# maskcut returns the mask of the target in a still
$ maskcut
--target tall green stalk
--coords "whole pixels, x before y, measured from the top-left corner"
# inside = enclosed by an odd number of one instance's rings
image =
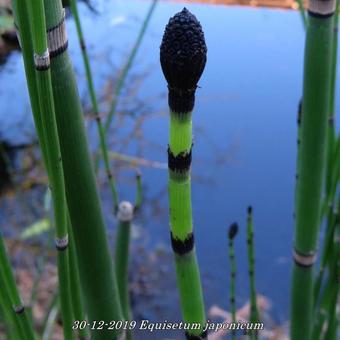
[[[68,221],[69,243],[69,263],[70,287],[72,304],[73,308],[74,320],[85,320],[85,314],[84,309],[83,298],[81,293],[80,274],[79,276],[78,260],[75,247],[75,243],[73,233],[69,216],[68,217]],[[81,339],[86,339],[88,336],[88,331],[86,327],[82,329],[78,328],[78,334]]]
[[[0,321],[5,323],[5,328],[7,335],[7,339],[25,339],[25,334],[15,313],[13,313],[12,305],[10,301],[7,293],[4,289],[0,289],[0,299],[1,317]],[[0,275],[0,283],[1,287],[5,287],[5,283],[2,280],[2,278]]]
[[[339,180],[340,156],[340,137],[336,138],[335,123],[335,110],[336,88],[337,61],[338,39],[339,4],[339,0],[336,0],[336,12],[333,19],[332,59],[331,70],[330,105],[328,119],[327,142],[327,161],[325,185],[325,197],[320,222],[321,224],[326,216],[326,229],[320,266],[314,290],[315,298],[315,308],[317,304],[320,290],[324,276],[325,268],[327,264],[329,257],[328,255],[334,232],[334,213],[335,197],[337,186]]]
[[[83,118],[83,114],[72,66],[67,51],[68,44],[65,33],[64,14],[60,0],[45,0],[45,9],[46,21],[50,39],[55,35],[59,36],[56,43],[49,44],[51,57],[51,69],[54,100],[65,180],[66,196],[76,248],[85,307],[89,323],[99,319],[108,323],[112,320],[122,320],[122,312],[120,304],[115,274],[110,254],[106,230],[87,141]],[[116,338],[120,331],[104,329],[100,330],[94,329],[91,334],[93,339],[111,339]]]
[[[36,71],[36,77],[40,108],[42,125],[45,143],[47,150],[47,162],[46,167],[48,170],[50,186],[53,199],[55,220],[56,224],[56,245],[58,252],[58,272],[61,301],[62,316],[64,325],[63,329],[65,340],[73,339],[72,325],[73,321],[73,313],[71,304],[70,293],[67,244],[68,246],[68,238],[66,218],[66,200],[64,186],[64,182],[59,142],[58,134],[54,110],[54,105],[50,71],[50,56],[48,51],[44,5],[42,0],[31,2],[28,3],[28,11],[30,20],[34,54],[34,64]]]
[[[16,284],[9,259],[6,252],[5,246],[2,235],[0,232],[0,284],[2,293],[1,294],[1,299],[8,305],[4,305],[5,312],[9,319],[13,320],[13,324],[16,328],[15,332],[21,335],[21,339],[26,340],[35,340],[35,336],[32,325],[30,321],[26,310],[21,300]]]
[[[236,265],[234,245],[234,240],[238,232],[238,227],[237,223],[233,223],[230,227],[228,232],[229,244],[229,256],[231,269],[230,270],[230,299],[231,313],[232,319],[231,317],[231,322],[235,325],[237,321],[236,316],[236,291],[235,293],[236,287]],[[236,330],[233,328],[232,330],[231,339],[235,340],[236,338]]]
[[[118,224],[115,248],[115,258],[116,268],[115,266],[118,287],[120,298],[121,303],[123,311],[123,315],[125,320],[132,320],[132,317],[130,307],[130,302],[128,286],[128,273],[129,251],[131,224],[133,219],[134,207],[130,202],[124,201],[120,203],[117,216],[118,220]],[[127,330],[127,338],[128,340],[132,339],[132,334],[131,330]]]
[[[142,41],[151,18],[155,8],[158,0],[153,0],[152,4],[151,4],[140,30],[136,40],[132,48],[125,64],[120,74],[115,87],[114,94],[109,113],[105,122],[105,133],[107,133],[109,129],[112,120],[116,112],[119,97],[123,88],[126,78],[135,58],[135,57],[140,46]]]
[[[113,175],[110,166],[108,151],[105,134],[105,130],[99,113],[99,108],[95,92],[94,85],[91,68],[87,52],[86,44],[82,30],[81,23],[78,11],[77,4],[77,0],[70,0],[70,4],[72,13],[74,17],[75,22],[80,46],[84,63],[88,87],[90,95],[92,106],[92,112],[96,120],[100,142],[101,151],[103,156],[105,168],[113,200],[115,211],[115,213],[118,209],[119,200]]]
[[[321,339],[330,340],[336,339],[335,335],[337,327],[336,324],[336,310],[338,301],[339,287],[339,273],[340,269],[339,265],[340,255],[340,244],[339,240],[340,232],[340,225],[339,214],[336,212],[335,225],[335,230],[333,234],[332,242],[330,245],[330,256],[328,266],[329,270],[326,283],[323,288],[319,304],[315,314],[315,321],[313,331],[313,340],[317,340]],[[340,207],[340,198],[338,204],[338,210]]]
[[[250,287],[250,323],[257,323],[259,320],[259,315],[257,307],[256,296],[255,270],[255,258],[254,239],[253,216],[253,210],[251,206],[248,207],[247,226],[247,238],[248,260],[249,267]],[[257,330],[252,330],[250,334],[250,339],[257,339],[258,337]]]
[[[182,311],[184,322],[191,324],[200,324],[199,328],[187,330],[186,334],[189,339],[197,339],[206,338],[203,328],[206,321],[199,270],[195,253],[191,205],[191,186],[190,173],[192,141],[192,114],[197,83],[205,67],[207,50],[201,25],[194,16],[185,7],[182,12],[178,13],[171,19],[166,27],[160,50],[160,59],[163,72],[168,83],[169,93],[170,121],[170,131],[168,153],[169,181],[168,186],[169,194],[171,238],[172,246],[175,256],[176,271]]]
[[[327,205],[333,204],[333,202],[329,202],[330,198],[329,196],[331,189],[331,176],[330,174],[332,170],[333,164],[334,155],[336,139],[335,120],[335,113],[336,91],[336,82],[337,66],[338,44],[338,32],[339,10],[339,0],[335,0],[335,14],[333,15],[332,44],[331,67],[331,72],[330,99],[330,103],[328,113],[327,145],[327,156],[326,175],[327,173],[325,184],[326,197]]]
[[[303,112],[301,126],[301,139],[296,197],[296,215],[293,276],[292,289],[291,332],[291,340],[311,339],[311,327],[313,319],[313,266],[315,262],[321,209],[321,199],[325,165],[327,120],[329,111],[330,71],[333,19],[335,4],[334,0],[319,1],[311,0],[309,4],[308,18],[305,52],[303,100]]]

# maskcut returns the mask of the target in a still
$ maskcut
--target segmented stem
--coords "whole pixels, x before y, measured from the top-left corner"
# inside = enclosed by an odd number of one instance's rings
[[[68,43],[64,28],[64,17],[60,0],[45,0],[45,11],[47,27],[52,37],[55,31],[60,33],[60,39],[57,40],[58,44],[50,44],[52,82],[56,116],[58,128],[65,180],[66,196],[76,246],[84,303],[89,322],[100,320],[107,322],[111,320],[123,320],[113,263],[110,254],[106,230],[87,141],[83,118],[83,114],[73,71],[67,51]],[[92,330],[91,335],[93,339],[114,339],[120,334],[120,330]]]
[[[234,325],[235,325],[237,321],[236,316],[236,271],[237,270],[235,256],[234,243],[234,239],[237,234],[238,230],[238,226],[235,222],[230,226],[228,235],[229,239],[229,257],[231,269],[230,270],[230,298],[231,314],[232,318],[231,320]],[[236,339],[236,331],[234,327],[233,326],[231,337],[233,340]]]
[[[248,260],[249,269],[250,287],[250,323],[257,323],[259,320],[259,316],[256,299],[256,292],[255,269],[255,258],[254,239],[253,216],[253,210],[251,206],[248,207],[247,226],[247,238]],[[257,330],[255,330],[250,332],[251,339],[257,339],[258,337]]]
[[[86,76],[87,80],[88,88],[90,95],[92,106],[92,112],[97,124],[97,126],[100,142],[101,151],[103,156],[105,168],[114,204],[114,208],[115,212],[118,210],[119,199],[114,178],[110,165],[108,150],[105,135],[105,129],[102,123],[101,117],[99,112],[99,108],[95,92],[94,85],[91,68],[87,52],[86,43],[83,33],[76,0],[70,0],[70,5],[72,13],[74,17],[77,32],[82,55],[85,68]]]
[[[1,294],[0,299],[4,301],[5,305],[3,305],[6,316],[12,321],[15,328],[15,332],[20,335],[22,340],[35,340],[35,336],[32,325],[28,317],[27,313],[20,297],[11,266],[6,250],[2,234],[0,233],[0,278]]]
[[[123,311],[123,315],[125,320],[132,320],[132,317],[130,307],[130,302],[128,286],[128,274],[129,252],[130,238],[131,224],[133,219],[134,209],[133,205],[130,202],[124,201],[120,203],[117,215],[118,221],[118,225],[115,248],[115,258],[116,268],[115,266],[118,288]],[[126,335],[127,339],[132,339],[132,334],[131,330],[127,330],[127,334]]]
[[[152,15],[156,6],[158,0],[153,0],[152,4],[151,4],[140,30],[136,40],[132,48],[125,64],[120,74],[115,87],[113,98],[109,112],[106,120],[104,129],[106,134],[108,132],[110,125],[115,114],[119,98],[125,82],[126,78],[135,58],[140,46],[144,36]]]
[[[309,4],[309,21],[306,38],[304,75],[303,110],[301,125],[301,138],[298,175],[296,194],[296,222],[295,233],[293,283],[292,287],[291,336],[292,340],[303,339],[309,340],[311,336],[311,328],[313,317],[313,266],[315,262],[321,209],[321,199],[325,165],[327,121],[329,108],[330,72],[332,34],[333,22],[333,16],[335,8],[335,0],[322,1],[311,0]]]

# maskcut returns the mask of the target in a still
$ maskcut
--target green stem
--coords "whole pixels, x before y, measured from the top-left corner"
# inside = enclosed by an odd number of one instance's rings
[[[236,265],[234,245],[234,239],[238,231],[238,225],[235,223],[230,226],[229,231],[229,250],[230,268],[231,266],[230,273],[230,295],[231,317],[231,322],[235,325],[237,321],[236,314]],[[236,338],[236,331],[233,327],[231,335],[231,339],[235,340]]]
[[[81,293],[81,285],[79,273],[78,262],[75,246],[74,236],[73,235],[73,231],[70,220],[68,215],[68,229],[70,238],[69,241],[69,259],[70,281],[71,296],[74,315],[74,320],[86,320],[85,316],[82,296]],[[83,329],[78,329],[78,334],[81,339],[86,339],[88,336],[88,332],[86,327]]]
[[[9,259],[7,255],[3,238],[0,232],[0,278],[1,290],[6,293],[4,297],[3,295],[3,299],[9,301],[10,305],[8,303],[7,305],[7,314],[11,314],[13,316],[10,316],[19,334],[21,334],[23,340],[35,340],[35,336],[33,328],[19,294],[14,277]],[[10,312],[8,308],[12,308]]]
[[[191,205],[191,192],[190,169],[179,171],[171,166],[171,162],[169,159],[169,182],[168,186],[169,192],[170,216],[171,236],[175,259],[177,278],[177,282],[179,289],[182,312],[184,321],[191,324],[196,323],[201,325],[201,329],[191,330],[187,334],[194,336],[202,336],[203,327],[206,321],[205,317],[204,304],[199,271],[195,252],[193,231]],[[192,131],[191,112],[184,114],[182,116],[174,112],[170,112],[170,119],[169,155],[172,157],[181,157],[185,158],[191,155],[192,137]]]
[[[296,197],[296,218],[294,256],[295,261],[293,274],[291,322],[291,336],[292,340],[304,339],[309,340],[311,336],[311,328],[313,317],[313,265],[315,261],[321,208],[321,199],[325,165],[326,147],[327,118],[329,110],[330,70],[333,20],[332,16],[335,4],[334,0],[322,1],[327,10],[321,13],[317,1],[311,0],[309,4],[309,22],[306,36],[303,97],[303,112],[301,126],[301,139]]]
[[[58,134],[54,108],[54,102],[51,82],[50,63],[50,57],[48,49],[44,5],[42,0],[28,3],[28,11],[31,23],[31,30],[33,39],[34,59],[41,116],[41,120],[44,132],[44,138],[47,149],[47,157],[48,161],[46,165],[48,169],[49,179],[53,200],[56,229],[56,244],[58,252],[57,261],[60,294],[64,336],[66,340],[73,340],[73,334],[72,328],[73,318],[73,313],[71,304],[69,278],[67,245],[68,239],[66,217],[66,201],[62,166]]]
[[[90,323],[95,320],[102,320],[108,323],[112,320],[123,320],[113,263],[111,259],[105,225],[100,202],[86,136],[81,105],[72,67],[67,50],[67,41],[61,39],[62,43],[59,48],[54,50],[51,60],[51,67],[54,101],[58,128],[65,180],[66,196],[75,241],[85,308]],[[45,9],[47,28],[61,30],[64,24],[62,7],[60,0],[45,0]],[[117,337],[121,330],[93,330],[91,336],[95,339],[113,339]]]
[[[131,225],[133,218],[134,206],[129,202],[124,201],[120,203],[117,216],[118,220],[118,226],[116,239],[115,252],[116,273],[117,281],[121,304],[122,306],[124,319],[131,321],[132,317],[130,307],[130,301],[128,287],[128,273],[129,251],[130,237]],[[132,339],[132,334],[131,330],[128,330],[126,336],[128,340]]]
[[[114,94],[110,109],[105,124],[105,133],[107,133],[109,129],[112,119],[116,112],[117,104],[127,76],[128,72],[132,65],[138,50],[140,46],[144,36],[150,20],[156,6],[158,0],[153,0],[153,1],[148,11],[138,35],[134,45],[127,59],[127,61],[122,70],[118,79],[115,87]]]
[[[249,271],[250,283],[250,322],[255,323],[259,322],[259,315],[257,307],[256,296],[255,270],[255,264],[254,235],[253,220],[253,216],[252,207],[248,207],[247,228],[247,242]],[[259,337],[256,330],[251,332],[251,339],[256,339]]]
[[[84,63],[88,87],[90,95],[92,106],[92,111],[97,123],[98,133],[99,134],[101,151],[103,156],[105,168],[111,192],[113,200],[115,211],[117,211],[119,202],[118,194],[116,188],[115,182],[110,166],[108,150],[105,135],[105,130],[100,117],[99,108],[95,92],[91,68],[87,52],[86,44],[82,30],[81,23],[79,16],[76,0],[70,0],[71,11],[72,11],[74,17],[83,59]]]

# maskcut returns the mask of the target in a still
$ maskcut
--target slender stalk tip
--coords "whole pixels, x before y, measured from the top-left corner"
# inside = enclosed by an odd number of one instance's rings
[[[237,223],[233,223],[229,228],[228,236],[230,240],[233,240],[237,234],[239,228]]]
[[[249,205],[247,209],[248,215],[251,215],[253,210],[253,207]]]
[[[171,109],[175,112],[183,113],[192,111],[194,103],[196,87],[205,67],[207,56],[207,49],[203,32],[202,27],[196,17],[185,8],[170,19],[165,29],[160,49],[160,60],[163,73],[168,83],[169,91],[169,104]]]

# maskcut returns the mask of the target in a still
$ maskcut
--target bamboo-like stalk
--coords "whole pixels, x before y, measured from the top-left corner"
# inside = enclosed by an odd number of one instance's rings
[[[328,340],[336,339],[333,336],[336,329],[336,308],[339,291],[339,273],[340,245],[339,239],[340,231],[339,215],[336,211],[335,226],[336,233],[335,231],[330,249],[331,255],[329,261],[329,271],[326,283],[322,293],[321,300],[316,313],[315,322],[313,330],[313,340],[325,339]],[[338,204],[338,208],[340,208],[340,198]]]
[[[231,266],[230,273],[230,295],[231,317],[232,315],[231,320],[233,324],[236,324],[237,320],[236,319],[236,291],[235,293],[236,287],[236,265],[234,245],[234,239],[236,236],[238,232],[238,225],[237,223],[233,223],[229,228],[228,234],[229,242],[229,252],[230,268]],[[236,331],[234,327],[233,326],[231,337],[233,340],[236,339]]]
[[[192,113],[197,83],[204,69],[207,51],[201,26],[194,15],[185,8],[171,19],[166,27],[160,50],[160,59],[163,72],[168,83],[169,93],[170,121],[170,130],[168,154],[169,180],[168,184],[171,236],[172,247],[174,252],[177,277],[182,312],[184,321],[190,324],[196,323],[201,325],[200,329],[191,329],[186,332],[188,339],[197,339],[206,338],[206,333],[202,331],[206,321],[205,317],[204,304],[199,272],[194,245],[191,204],[191,185],[190,174],[192,139]]]
[[[92,106],[92,112],[97,122],[97,126],[100,142],[101,152],[103,156],[105,168],[114,204],[114,209],[116,213],[118,209],[119,200],[114,178],[111,170],[110,165],[107,145],[105,135],[105,131],[99,112],[99,108],[95,92],[94,85],[91,68],[87,52],[86,43],[83,33],[76,0],[70,0],[70,5],[72,13],[74,17],[75,22],[80,46],[84,63],[88,87],[90,95]]]
[[[70,285],[72,304],[73,308],[74,320],[85,320],[85,317],[83,299],[81,293],[80,275],[79,274],[78,261],[75,247],[75,243],[73,233],[69,216],[68,217],[68,222],[69,244],[69,257]],[[78,334],[81,339],[86,339],[88,336],[88,331],[86,327],[82,329],[78,328]]]
[[[128,201],[124,201],[119,204],[118,214],[117,212],[118,225],[115,248],[115,258],[116,268],[115,266],[118,287],[123,314],[125,320],[132,320],[132,317],[130,307],[130,301],[128,287],[128,273],[129,251],[130,237],[131,225],[133,218],[134,208],[132,204]],[[127,330],[126,336],[128,340],[132,339],[132,334],[131,330]]]
[[[326,181],[325,182],[326,199],[329,199],[329,194],[331,190],[331,177],[330,173],[332,171],[335,147],[336,139],[335,122],[335,112],[336,90],[336,80],[337,66],[338,44],[338,31],[339,9],[339,0],[336,0],[335,5],[335,13],[333,17],[332,42],[331,69],[330,101],[328,116],[327,143]],[[328,205],[334,202],[327,202]]]
[[[21,335],[21,339],[26,340],[35,340],[35,336],[34,332],[33,327],[28,317],[25,307],[22,302],[17,288],[15,280],[5,246],[1,232],[0,233],[0,282],[2,294],[2,300],[7,301],[7,310],[6,314],[13,320],[13,323],[16,328],[17,332]],[[11,311],[7,311],[10,304]]]
[[[324,275],[325,267],[327,265],[330,246],[333,238],[334,230],[334,213],[333,215],[334,202],[340,168],[340,137],[336,138],[335,125],[334,121],[335,117],[335,102],[337,63],[338,37],[339,4],[339,0],[336,0],[336,12],[334,16],[333,23],[332,55],[331,72],[330,104],[328,120],[327,143],[327,162],[325,186],[325,197],[322,211],[320,221],[321,224],[325,215],[327,219],[325,237],[319,272],[316,281],[314,291],[315,300],[314,303],[315,307],[317,306],[318,298]]]
[[[47,162],[46,167],[48,171],[50,186],[53,199],[54,211],[56,226],[56,247],[58,251],[57,261],[58,263],[58,273],[64,336],[66,340],[73,340],[72,322],[73,324],[73,313],[71,304],[67,245],[68,247],[68,238],[66,216],[66,201],[64,185],[64,180],[57,127],[55,116],[53,95],[51,82],[50,65],[50,57],[48,49],[44,5],[42,0],[31,2],[28,3],[28,11],[31,24],[31,29],[34,53],[34,64],[36,71],[36,77],[40,108],[43,132],[43,136],[47,150]]]
[[[43,70],[35,71],[33,53],[33,44],[42,51],[46,47],[44,51],[47,49],[43,7],[39,3],[30,4],[28,8],[25,2],[21,0],[14,1],[14,9],[15,17],[20,34],[20,39],[24,60],[26,76],[30,95],[32,109],[35,123],[45,165],[52,184],[52,188],[57,231],[56,232],[56,241],[62,244],[58,253],[58,268],[60,287],[62,298],[63,314],[65,337],[67,339],[72,339],[72,332],[71,328],[72,316],[69,294],[68,265],[68,255],[63,241],[67,241],[67,232],[65,229],[65,213],[66,209],[63,178],[60,160],[59,144],[57,135],[54,115],[53,100],[50,84],[50,76],[47,70]],[[28,12],[35,24],[30,27],[28,15]],[[40,58],[45,66],[48,61],[48,55],[45,55],[45,60]],[[36,13],[32,6],[41,6],[37,9],[41,13]],[[35,59],[39,60],[39,56]]]
[[[256,296],[255,268],[255,259],[254,238],[253,215],[253,210],[251,206],[248,207],[247,226],[247,239],[248,261],[249,266],[250,288],[250,322],[255,323],[259,322],[259,315],[257,307]],[[257,339],[258,337],[257,330],[251,330],[250,333],[250,339]]]
[[[303,103],[303,112],[301,126],[301,140],[296,198],[296,216],[293,277],[292,287],[291,336],[292,340],[304,339],[309,340],[311,336],[311,328],[313,317],[313,266],[315,262],[321,209],[322,186],[325,168],[327,119],[329,104],[331,50],[333,16],[335,8],[335,0],[322,1],[310,0],[308,14],[309,18],[306,38],[304,76]]]
[[[153,0],[152,4],[151,4],[140,30],[136,40],[131,50],[126,62],[123,67],[116,84],[115,87],[113,98],[107,118],[105,122],[105,133],[107,133],[109,129],[112,120],[116,112],[117,104],[127,76],[130,69],[132,65],[138,50],[140,46],[153,13],[156,6],[158,0]]]
[[[67,51],[68,42],[66,35],[63,9],[59,0],[45,0],[45,12],[50,44],[52,82],[56,116],[62,157],[67,201],[74,237],[79,265],[81,283],[85,307],[90,323],[96,320],[102,320],[108,323],[112,320],[122,320],[122,315],[113,263],[111,259],[105,225],[102,212],[84,126],[82,109],[71,64]],[[114,339],[120,334],[121,330],[95,329],[91,333],[92,339]],[[58,38],[55,43],[51,40],[54,36]]]
[[[5,289],[0,289],[0,307],[1,317],[0,321],[5,323],[5,328],[9,339],[25,339],[25,334],[20,325],[19,320],[13,312],[12,305],[7,294],[6,295]],[[0,275],[0,283],[1,287],[5,287],[5,283],[2,280],[2,278]]]

